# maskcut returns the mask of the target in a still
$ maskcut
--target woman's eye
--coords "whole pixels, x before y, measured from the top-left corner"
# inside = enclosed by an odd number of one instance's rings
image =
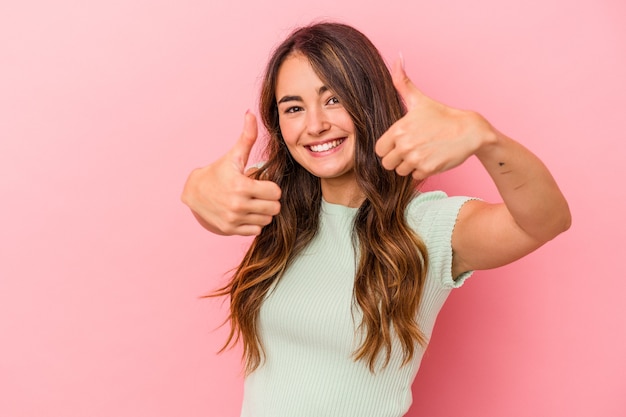
[[[339,99],[335,97],[331,97],[327,102],[327,104],[337,104],[339,103]]]
[[[285,111],[285,113],[293,113],[298,112],[302,110],[302,108],[298,106],[294,106],[287,108]]]

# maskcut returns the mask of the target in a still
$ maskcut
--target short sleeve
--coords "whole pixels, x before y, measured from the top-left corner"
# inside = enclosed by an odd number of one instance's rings
[[[456,278],[452,277],[452,234],[461,208],[468,201],[475,199],[471,197],[457,196],[449,197],[442,191],[433,191],[419,194],[407,207],[407,222],[424,242],[427,248],[429,264],[428,277],[439,283],[442,287],[450,289],[459,287],[472,275],[473,271],[467,271]]]

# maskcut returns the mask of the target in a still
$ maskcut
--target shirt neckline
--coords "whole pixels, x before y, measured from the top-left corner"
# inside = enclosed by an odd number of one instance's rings
[[[357,207],[355,208],[346,206],[339,204],[331,203],[327,202],[324,198],[322,198],[321,209],[322,207],[322,212],[327,214],[334,215],[348,216],[352,217],[358,212],[359,208]]]

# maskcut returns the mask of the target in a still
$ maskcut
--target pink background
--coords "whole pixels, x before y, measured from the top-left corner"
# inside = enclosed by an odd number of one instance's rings
[[[626,6],[621,0],[569,0],[317,1],[312,4],[282,0],[273,2],[128,0],[50,2],[26,0],[0,3],[0,415],[4,417],[238,416],[242,392],[237,350],[216,356],[226,329],[214,330],[223,320],[226,306],[218,301],[197,298],[219,284],[239,259],[248,239],[216,237],[202,230],[178,199],[187,173],[223,154],[239,135],[244,111],[256,108],[258,80],[271,48],[294,26],[325,17],[346,21],[366,32],[390,62],[402,50],[412,79],[428,94],[454,106],[479,110],[497,127],[527,145],[548,164],[568,198],[573,212],[573,228],[529,257],[498,270],[477,273],[445,306],[414,387],[414,404],[408,416],[625,416],[626,282],[618,263],[624,252],[626,72]],[[430,180],[428,187],[493,199],[497,194],[473,159],[459,169]]]

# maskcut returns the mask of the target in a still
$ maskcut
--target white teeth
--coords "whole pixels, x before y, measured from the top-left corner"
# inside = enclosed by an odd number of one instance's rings
[[[316,152],[321,152],[329,150],[338,146],[344,141],[342,140],[332,140],[334,141],[327,142],[323,144],[317,145],[312,145],[309,147],[311,151]]]

